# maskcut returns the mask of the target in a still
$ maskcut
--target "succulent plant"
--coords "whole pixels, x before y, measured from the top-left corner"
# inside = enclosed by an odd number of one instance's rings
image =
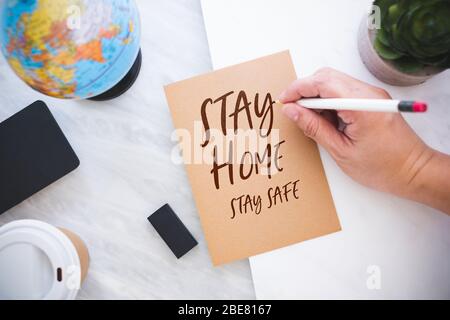
[[[381,28],[377,32],[374,44],[374,48],[382,58],[392,61],[399,70],[408,73],[413,73],[421,70],[427,66],[432,66],[443,69],[450,68],[450,0],[375,0],[373,4],[380,8],[381,14]]]

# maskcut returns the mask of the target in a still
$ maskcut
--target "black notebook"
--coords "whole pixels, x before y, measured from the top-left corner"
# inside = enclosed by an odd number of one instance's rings
[[[80,163],[75,153],[45,103],[37,101],[14,115],[0,124],[0,214],[11,208],[62,177],[77,168]]]

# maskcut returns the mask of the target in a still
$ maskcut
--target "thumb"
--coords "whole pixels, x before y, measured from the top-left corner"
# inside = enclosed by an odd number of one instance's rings
[[[283,106],[283,113],[289,118],[296,123],[298,127],[302,130],[307,137],[309,137],[325,148],[328,152],[334,155],[338,154],[345,146],[345,136],[334,127],[329,121],[313,110],[302,107],[294,103],[290,103]]]

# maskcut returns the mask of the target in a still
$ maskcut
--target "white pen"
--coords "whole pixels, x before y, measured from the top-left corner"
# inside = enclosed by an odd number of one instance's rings
[[[422,113],[427,111],[427,104],[423,102],[414,101],[383,99],[350,99],[334,98],[330,99],[322,98],[307,98],[296,101],[297,104],[306,108],[313,109],[349,110],[358,111],[387,112],[411,112]]]

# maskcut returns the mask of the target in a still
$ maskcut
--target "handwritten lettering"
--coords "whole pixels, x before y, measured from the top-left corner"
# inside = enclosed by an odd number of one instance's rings
[[[289,197],[291,193],[295,199],[299,199],[299,196],[298,191],[299,193],[298,186],[299,180],[297,180],[293,182],[288,182],[288,183],[282,186],[277,186],[273,188],[269,188],[268,190],[268,194],[269,204],[268,209],[280,203],[287,202],[289,201]]]
[[[209,131],[211,127],[210,121],[208,117],[208,110],[216,104],[220,103],[220,127],[224,135],[227,135],[227,111],[230,97],[236,92],[230,91],[216,99],[208,98],[204,100],[201,106],[201,119],[206,134],[205,139],[201,145],[202,147],[206,147],[210,142],[210,136]],[[270,93],[266,94],[262,103],[260,103],[260,94],[256,93],[254,98],[253,107],[253,111],[256,118],[260,119],[260,123],[259,128],[261,135],[266,137],[270,135],[273,125],[273,115],[274,117],[273,107],[275,103]],[[251,112],[252,101],[249,100],[246,92],[241,90],[238,94],[234,106],[234,110],[228,117],[233,119],[233,127],[235,133],[239,127],[239,121],[243,112],[246,121],[249,128],[253,130],[254,121]]]
[[[246,214],[249,212],[253,212],[257,215],[259,215],[261,211],[262,205],[262,197],[260,196],[241,195],[241,196],[232,199],[231,203],[232,213],[231,219],[235,218],[237,212],[241,214]]]
[[[262,97],[257,92],[252,102],[244,90],[238,92],[234,102],[234,110],[228,115],[228,104],[233,104],[232,97],[236,95],[234,91],[230,91],[217,98],[208,98],[204,100],[201,106],[201,117],[203,128],[205,132],[204,141],[200,144],[203,149],[211,143],[211,126],[216,127],[220,127],[224,137],[229,134],[227,118],[232,118],[232,128],[235,135],[240,127],[247,127],[252,131],[257,120],[259,121],[258,131],[261,137],[268,137],[272,130],[274,119],[273,107],[275,103],[269,92]],[[265,166],[268,179],[271,179],[274,172],[279,172],[283,170],[279,163],[282,156],[280,153],[280,147],[286,141],[282,141],[275,144],[268,143],[262,154],[254,150],[247,150],[241,155],[238,172],[238,177],[243,180],[248,180],[254,174],[261,174],[260,166]],[[211,171],[216,189],[220,189],[219,171],[223,169],[228,171],[228,181],[233,186],[235,179],[235,171],[232,159],[236,150],[231,143],[228,149],[229,155],[228,160],[219,163],[217,146],[213,147],[213,166]],[[211,125],[210,113],[216,104],[220,107],[220,124]]]
[[[294,200],[300,199],[300,192],[299,188],[300,180],[295,180],[284,184],[267,189],[266,197],[264,199],[262,195],[256,195],[244,194],[234,198],[232,198],[230,204],[232,211],[230,218],[232,220],[236,219],[239,216],[251,213],[258,215],[263,211],[263,202],[267,201],[266,209],[269,209],[275,206]]]
[[[274,145],[267,144],[264,153],[261,155],[257,152],[246,151],[242,156],[239,166],[239,178],[243,180],[247,180],[251,177],[253,173],[259,174],[261,165],[264,165],[268,179],[271,179],[274,172],[281,172],[283,169],[279,163],[283,156],[280,154],[279,149],[285,142],[284,140]],[[217,154],[218,154],[216,146],[213,150],[213,167],[210,172],[213,176],[216,189],[220,189],[219,174],[222,169],[227,170],[228,172],[228,178],[231,185],[234,185],[234,173],[235,175],[234,165],[232,160],[233,156],[233,147],[231,143],[228,149],[229,154],[228,155],[229,160],[223,163],[218,163]],[[246,173],[245,169],[246,165],[250,167]],[[275,159],[273,156],[275,154]]]

